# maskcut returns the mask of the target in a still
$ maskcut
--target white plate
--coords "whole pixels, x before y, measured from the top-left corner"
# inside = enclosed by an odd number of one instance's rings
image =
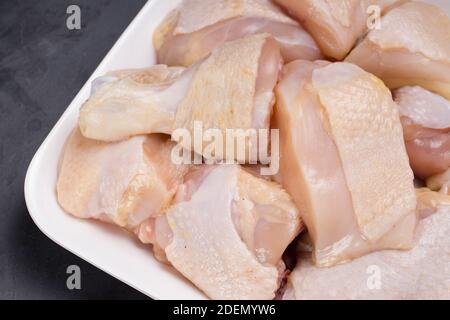
[[[206,299],[203,294],[180,276],[171,268],[157,262],[153,257],[151,248],[140,244],[131,236],[117,228],[99,223],[75,219],[64,212],[57,203],[55,191],[58,163],[65,140],[76,125],[79,108],[89,95],[91,80],[110,70],[151,66],[155,63],[155,54],[151,41],[153,32],[166,14],[178,4],[181,0],[152,0],[147,3],[120,38],[75,98],[38,150],[29,167],[25,182],[25,198],[30,215],[40,230],[56,243],[97,267],[134,288],[155,299]],[[445,7],[447,13],[450,13],[450,3],[446,0],[427,1],[435,2]]]

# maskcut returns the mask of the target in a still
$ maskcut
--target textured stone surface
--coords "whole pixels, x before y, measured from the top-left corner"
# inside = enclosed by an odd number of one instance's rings
[[[23,187],[26,170],[32,157],[45,137],[90,75],[146,1],[142,0],[48,0],[44,1],[2,0],[0,4],[0,299],[138,299],[144,296],[76,257],[55,244],[40,232],[29,217],[24,200]],[[66,27],[66,9],[71,3],[81,6],[82,30],[70,32]],[[82,273],[82,290],[69,291],[66,287],[66,267],[73,264],[80,265]]]

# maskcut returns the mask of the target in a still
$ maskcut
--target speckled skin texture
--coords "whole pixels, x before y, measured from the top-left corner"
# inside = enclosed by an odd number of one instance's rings
[[[127,26],[145,3],[145,0],[48,0],[44,1],[2,0],[0,4],[0,213],[0,299],[144,299],[144,296],[68,252],[54,243],[38,230],[27,213],[23,191],[24,180],[27,168],[36,150],[79,90]],[[74,264],[80,266],[82,274],[82,290],[69,291],[66,287],[66,267]],[[78,31],[69,31],[66,27],[66,9],[71,4],[80,5],[82,28]]]

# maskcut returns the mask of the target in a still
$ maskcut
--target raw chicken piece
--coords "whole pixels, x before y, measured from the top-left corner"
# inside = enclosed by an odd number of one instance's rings
[[[255,177],[237,165],[222,165],[220,166],[204,166],[192,172],[186,176],[184,185],[180,187],[177,196],[177,203],[171,207],[163,218],[167,218],[167,224],[172,229],[172,235],[165,238],[163,245],[168,259],[175,268],[213,299],[270,299],[274,297],[284,273],[284,265],[281,259],[282,254],[291,241],[298,235],[302,226],[298,212],[287,193],[278,184]]]
[[[150,84],[161,84],[159,85],[169,84],[178,79],[183,72],[184,72],[185,68],[181,67],[169,67],[165,65],[155,65],[147,68],[139,69],[129,69],[112,71],[108,72],[105,76],[100,77],[94,80],[92,84],[92,95],[104,84],[128,78],[135,84],[143,84],[141,85]]]
[[[193,131],[195,122],[200,122],[203,129],[220,129],[223,133],[227,129],[268,129],[274,101],[273,89],[277,81],[282,59],[276,42],[266,34],[261,34],[247,37],[227,43],[212,52],[209,58],[180,73],[179,68],[173,69],[157,65],[158,70],[165,69],[169,76],[161,82],[152,83],[156,77],[143,77],[147,81],[136,81],[139,77],[127,76],[96,86],[94,93],[81,109],[79,123],[83,135],[89,138],[106,141],[117,141],[137,134],[154,133],[163,133],[170,134],[176,129],[184,128]],[[204,151],[187,144],[183,144],[188,149],[193,148],[199,155]],[[148,72],[155,72],[151,68]]]
[[[164,214],[156,217],[149,218],[139,225],[139,228],[135,230],[135,232],[141,242],[145,244],[151,244],[153,247],[153,255],[161,262],[170,265],[170,263],[167,259],[164,249],[172,237],[173,233],[169,226],[166,218]]]
[[[428,188],[421,188],[416,190],[418,206],[417,204],[417,211],[420,218],[424,218],[429,216],[441,209],[450,208],[450,193],[448,193],[433,191]]]
[[[82,136],[79,130],[75,129],[67,141],[61,164],[57,185],[57,194],[58,202],[65,211],[79,218],[92,218],[112,223],[138,233],[139,225],[149,218],[154,218],[162,214],[165,209],[170,206],[178,186],[187,170],[187,166],[176,166],[172,164],[170,156],[174,144],[161,135],[140,136],[118,143],[107,143],[91,140]]]
[[[384,81],[388,87],[393,89],[409,85],[418,85],[450,99],[450,18],[437,7],[419,2],[410,2],[393,9],[381,19],[381,29],[372,30],[363,41],[351,52],[346,61],[357,64],[367,71],[376,75]]]
[[[146,69],[138,70],[127,70],[111,72],[95,80],[92,84],[91,96],[80,110],[79,126],[83,135],[88,138],[105,141],[116,141],[129,138],[134,135],[149,133],[170,133],[172,129],[177,106],[187,92],[189,82],[191,81],[193,72],[180,67],[169,67],[162,65],[157,65]]]
[[[154,35],[154,45],[157,50],[158,62],[171,65],[189,66],[204,58],[215,48],[226,42],[238,39],[250,34],[269,33],[275,38],[280,46],[284,60],[288,62],[297,59],[315,60],[321,58],[321,53],[311,36],[296,22],[291,19],[268,0],[184,0],[179,8],[170,13],[156,31]]]
[[[399,3],[404,2],[404,0],[304,0],[300,1],[284,0],[276,0],[274,1],[284,8],[302,23],[311,34],[317,42],[322,51],[327,56],[339,60],[343,60],[356,43],[357,39],[363,35],[368,28],[368,21],[372,21],[372,14],[378,13],[372,10],[371,5],[375,5],[380,9],[379,14],[383,13],[390,7]]]
[[[410,248],[416,221],[416,201],[413,182],[413,175],[408,163],[398,111],[389,91],[380,80],[356,66],[346,63],[338,63],[295,61],[285,66],[281,81],[276,90],[277,104],[275,111],[274,127],[280,129],[280,182],[292,196],[300,211],[314,245],[314,261],[319,266],[329,266],[344,262],[373,251],[387,248],[404,249]]]
[[[394,96],[399,108],[404,132],[404,136],[411,166],[416,176],[425,179],[434,175],[442,173],[450,167],[450,102],[444,98],[428,91],[420,87],[404,87],[394,92]]]
[[[437,129],[446,129],[450,128],[450,101],[440,96],[418,86],[412,87],[404,87],[394,91],[394,98],[400,108],[400,115],[408,118],[416,124],[426,128]]]
[[[442,97],[417,86],[415,87],[404,87],[395,91],[394,96],[399,108],[404,132],[404,136],[411,166],[416,175],[425,180],[427,188],[417,189],[418,210],[419,216],[428,216],[443,207],[450,205],[450,102]]]
[[[390,250],[376,252],[354,260],[346,264],[324,269],[315,267],[309,258],[305,257],[300,258],[296,267],[288,280],[288,288],[284,296],[285,299],[417,299],[450,299],[450,227],[450,210],[446,209],[424,219],[419,222],[413,250],[402,252]]]

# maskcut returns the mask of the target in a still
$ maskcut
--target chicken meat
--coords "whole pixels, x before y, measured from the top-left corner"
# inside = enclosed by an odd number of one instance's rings
[[[293,198],[298,207],[309,232],[314,249],[313,256],[316,265],[324,267],[344,262],[373,251],[389,248],[410,249],[416,222],[416,198],[414,190],[413,174],[409,166],[403,138],[399,114],[390,92],[378,78],[349,63],[339,63],[296,61],[285,66],[281,81],[276,90],[277,100],[274,118],[274,127],[280,129],[280,171],[279,180]]]
[[[450,78],[450,18],[439,9],[423,2],[403,0],[179,0],[176,8],[164,16],[152,36],[157,65],[144,68],[110,71],[92,81],[89,97],[81,106],[76,128],[68,136],[57,167],[56,200],[68,216],[113,224],[153,250],[155,258],[187,279],[209,298],[221,300],[316,299],[450,299]]]
[[[307,31],[313,36],[323,53],[328,57],[340,60],[344,59],[356,43],[359,37],[363,36],[372,23],[375,28],[377,20],[387,9],[404,1],[404,0],[306,0],[299,1],[285,0],[276,0],[274,1],[284,8],[304,25]]]
[[[150,133],[170,133],[172,129],[177,105],[178,105],[186,92],[193,74],[180,67],[168,67],[164,65],[157,65],[145,69],[125,70],[110,72],[94,80],[91,86],[91,96],[84,104],[80,110],[79,127],[83,135],[88,138],[107,142],[123,140],[135,135]]]
[[[291,61],[297,59],[315,60],[321,58],[321,53],[311,36],[296,22],[283,13],[279,8],[272,4],[270,0],[184,0],[179,8],[170,13],[157,29],[154,35],[154,45],[157,50],[158,63],[170,65],[190,66],[204,58],[215,48],[220,46],[226,42],[238,39],[250,34],[265,33],[271,34],[281,47],[281,52],[285,61]]]
[[[450,101],[438,95],[416,86],[417,87],[404,87],[395,91],[394,94],[395,100],[399,107],[404,132],[404,136],[411,166],[415,174],[422,179],[425,179],[444,172],[450,167]]]
[[[438,8],[428,4],[419,2],[408,2],[389,11],[381,20],[380,28],[370,31],[367,36],[347,57],[346,61],[357,64],[365,70],[374,74],[383,80],[389,88],[394,89],[406,86],[420,86],[450,99],[450,18]]]
[[[119,72],[99,79],[94,84],[93,94],[80,110],[79,126],[83,135],[88,138],[105,141],[118,141],[138,134],[161,133],[170,134],[177,129],[186,129],[194,135],[195,124],[199,123],[203,131],[210,129],[220,130],[225,137],[227,129],[269,129],[274,100],[274,91],[282,61],[277,43],[267,33],[250,36],[229,42],[218,48],[205,60],[185,70],[161,65],[145,70]],[[203,155],[203,145],[183,143],[183,147]],[[246,150],[255,149],[256,145],[247,141]],[[215,157],[223,159],[222,151],[218,151]]]
[[[422,179],[426,186],[417,190],[418,212],[421,216],[427,216],[435,212],[444,206],[450,206],[450,101],[421,87],[416,86],[412,87],[404,87],[394,91],[395,100],[399,108],[406,146],[408,152],[410,164],[416,176]]]
[[[393,250],[379,251],[354,260],[348,263],[330,268],[316,268],[307,254],[300,257],[296,267],[289,278],[287,289],[284,295],[284,299],[312,300],[319,299],[391,299],[395,300],[402,299],[450,299],[450,237],[450,210],[447,208],[427,217],[419,222],[412,250],[400,252]]]
[[[162,215],[171,204],[177,190],[178,185],[183,182],[183,176],[187,173],[188,167],[183,165],[175,166],[171,160],[171,151],[175,144],[162,135],[137,136],[125,141],[114,143],[107,143],[88,139],[82,136],[79,130],[75,129],[68,139],[61,162],[56,190],[58,202],[65,211],[76,217],[86,219],[95,219],[111,223],[127,229],[138,234],[143,223]]]
[[[191,171],[185,178],[185,182],[178,190],[175,204],[167,210],[166,215],[162,216],[165,235],[161,244],[165,251],[168,261],[180,272],[210,297],[214,299],[273,299],[285,274],[285,267],[281,258],[286,248],[301,231],[302,225],[298,212],[289,195],[277,184],[260,178],[251,174],[238,165],[220,165],[216,166],[203,166]],[[167,227],[171,231],[168,236]]]

